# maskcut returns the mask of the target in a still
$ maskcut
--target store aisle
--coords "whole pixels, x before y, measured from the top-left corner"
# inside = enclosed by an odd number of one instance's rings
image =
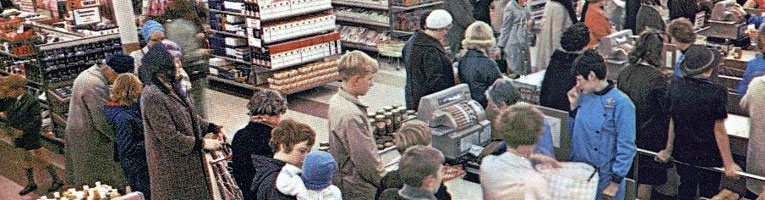
[[[18,191],[22,190],[25,187],[9,179],[4,176],[0,176],[0,188],[0,199],[6,199],[11,200],[9,199],[22,200],[33,200],[38,198],[34,195],[34,193],[23,196],[19,196]]]

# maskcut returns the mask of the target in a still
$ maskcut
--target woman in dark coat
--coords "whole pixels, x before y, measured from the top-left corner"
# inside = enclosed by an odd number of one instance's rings
[[[179,76],[173,63],[171,54],[165,49],[164,45],[153,45],[143,59],[143,66],[153,68],[148,70],[153,84],[144,88],[143,95],[141,99],[141,109],[144,115],[144,125],[148,165],[151,184],[152,199],[212,199],[211,182],[205,168],[202,149],[214,150],[220,148],[221,144],[219,140],[211,139],[203,139],[206,133],[214,132],[220,134],[220,127],[201,118],[197,115],[191,102],[187,96],[181,92]]]
[[[487,24],[491,24],[490,11],[491,5],[493,1],[494,0],[471,0],[473,3],[473,16],[476,21],[481,21],[487,23]]]
[[[553,54],[541,85],[540,96],[540,105],[564,111],[570,111],[570,104],[567,96],[567,92],[576,85],[576,79],[571,71],[573,61],[580,55],[583,49],[589,41],[589,29],[581,22],[573,25],[563,32],[561,40],[561,45],[562,49],[557,49]]]
[[[239,187],[243,192],[244,199],[252,199],[255,197],[253,193],[250,189],[255,174],[255,170],[252,159],[253,155],[257,155],[272,158],[275,154],[269,146],[269,142],[271,139],[271,130],[278,125],[281,117],[287,111],[287,102],[280,93],[272,90],[265,89],[256,92],[250,99],[248,106],[250,118],[249,124],[235,133],[232,142],[232,164],[233,176]]]
[[[669,21],[679,18],[684,17],[691,21],[691,24],[695,22],[696,13],[700,11],[699,5],[696,0],[668,0],[667,5],[669,12]]]
[[[639,9],[637,13],[637,18],[636,23],[635,34],[639,34],[643,32],[647,28],[651,28],[658,31],[663,32],[665,29],[665,23],[662,18],[660,13],[662,9],[661,2],[658,0],[641,0],[642,4]]]
[[[660,31],[650,29],[640,35],[635,48],[629,55],[630,65],[623,70],[617,78],[618,88],[631,98],[636,108],[636,143],[638,148],[644,149],[655,152],[659,152],[665,148],[670,117],[664,110],[666,100],[665,94],[669,85],[669,78],[660,71],[661,67],[664,40]],[[653,156],[638,155],[638,199],[650,199],[651,185],[663,185],[667,180],[667,164],[655,162]]]
[[[117,157],[122,167],[125,177],[133,190],[143,193],[146,199],[151,199],[149,173],[146,158],[146,153],[144,135],[144,130],[139,101],[141,95],[142,85],[138,77],[131,73],[125,73],[118,76],[114,85],[114,89],[110,95],[111,99],[104,107],[107,119],[114,129],[117,139]]]
[[[426,23],[426,30],[417,31],[412,37],[412,50],[405,63],[407,77],[405,89],[406,106],[408,109],[417,110],[419,105],[420,98],[433,93],[446,89],[455,85],[455,79],[452,67],[452,62],[443,46],[447,32],[452,21],[451,16],[443,10],[434,10],[429,14],[427,22],[433,23]]]
[[[497,63],[488,57],[490,50],[496,42],[491,28],[487,23],[481,22],[475,22],[468,27],[466,31],[465,38],[462,42],[464,56],[458,66],[458,74],[463,83],[467,83],[470,89],[472,99],[480,103],[486,109],[488,99],[485,94],[487,88],[493,84],[495,80],[501,76]]]

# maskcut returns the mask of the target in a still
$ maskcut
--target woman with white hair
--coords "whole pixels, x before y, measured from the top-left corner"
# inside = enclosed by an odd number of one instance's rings
[[[477,21],[467,27],[465,38],[462,42],[464,56],[460,61],[458,65],[458,74],[461,81],[468,84],[471,92],[471,98],[477,101],[485,108],[487,105],[487,100],[485,94],[486,89],[497,79],[501,76],[497,63],[489,57],[489,52],[496,42],[491,27],[484,22]]]

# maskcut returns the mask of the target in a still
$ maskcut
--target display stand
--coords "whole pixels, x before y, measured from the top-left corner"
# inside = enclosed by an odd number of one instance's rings
[[[54,136],[50,136],[42,137],[53,144],[59,151],[63,150],[66,123],[67,121],[70,97],[72,93],[71,88],[75,78],[82,72],[95,65],[99,64],[109,55],[122,51],[119,34],[79,38],[73,40],[56,43],[40,45],[36,46],[37,53],[36,58],[39,64],[27,69],[27,78],[31,81],[40,83],[45,94],[50,108]]]
[[[335,56],[341,54],[340,35],[334,31],[336,17],[331,11],[331,0],[289,0],[285,1],[239,0],[208,0],[211,29],[210,42],[214,57],[227,61],[227,65],[211,60],[210,80],[225,85],[250,90],[269,88],[288,94],[312,88],[338,79]]]
[[[386,0],[333,0],[332,3],[336,8],[337,20],[340,25],[338,29],[342,36],[343,47],[378,53],[377,44],[390,41],[389,32],[390,27],[389,10],[389,2]]]

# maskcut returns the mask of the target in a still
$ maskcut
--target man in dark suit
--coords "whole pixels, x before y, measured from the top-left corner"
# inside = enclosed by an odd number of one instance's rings
[[[19,134],[14,135],[14,145],[19,148],[30,151],[31,155],[24,155],[22,166],[26,171],[28,181],[27,186],[18,194],[22,196],[32,192],[38,188],[34,181],[34,170],[35,165],[47,164],[45,167],[50,174],[54,181],[47,192],[54,192],[61,188],[63,185],[58,176],[53,165],[50,162],[47,154],[42,151],[40,142],[42,121],[40,104],[33,95],[27,93],[26,85],[27,81],[25,77],[18,75],[12,75],[7,77],[0,79],[0,90],[3,95],[0,97],[4,103],[0,104],[0,121],[11,127],[11,131],[22,132]]]

